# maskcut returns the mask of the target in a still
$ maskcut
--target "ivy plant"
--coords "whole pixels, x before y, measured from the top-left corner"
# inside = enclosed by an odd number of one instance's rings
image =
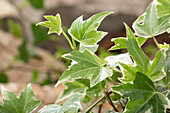
[[[169,44],[162,44],[158,43],[155,37],[166,32],[169,32],[170,28],[170,13],[169,8],[170,0],[153,0],[144,13],[140,16],[137,19],[133,24],[134,33],[126,23],[124,23],[126,30],[126,37],[122,37],[114,38],[115,45],[108,50],[127,49],[127,53],[117,55],[107,56],[105,59],[108,63],[103,62],[95,53],[98,48],[98,43],[103,37],[107,35],[107,32],[97,30],[99,26],[105,17],[109,16],[113,12],[104,12],[96,14],[86,20],[83,20],[83,16],[78,17],[72,24],[67,33],[63,30],[61,17],[59,13],[54,16],[51,15],[43,16],[48,20],[37,24],[49,28],[48,34],[56,33],[59,35],[63,34],[63,35],[67,40],[72,50],[71,52],[63,55],[62,57],[73,62],[71,64],[68,68],[62,75],[56,84],[56,87],[62,83],[66,88],[57,99],[55,104],[48,105],[39,110],[39,113],[78,113],[82,112],[87,113],[93,113],[93,109],[95,106],[99,106],[99,113],[104,102],[108,103],[113,109],[108,109],[107,113],[116,113],[120,112],[127,113],[170,113],[170,49]],[[5,112],[2,110],[13,110],[6,113],[14,113],[17,109],[21,113],[30,108],[30,110],[24,112],[32,112],[33,109],[40,103],[36,101],[30,101],[35,107],[31,108],[29,106],[25,106],[25,108],[17,106],[19,101],[25,102],[26,100],[34,97],[33,95],[29,98],[22,93],[20,98],[18,98],[12,93],[3,89],[2,91],[4,98],[4,105],[0,107],[0,112]],[[141,47],[149,38],[153,39],[159,49],[156,54],[154,59],[150,60],[148,56],[144,52]],[[81,103],[87,103],[92,103],[86,108],[81,107]],[[16,109],[13,108],[10,102],[11,99],[13,100]],[[68,99],[62,104],[58,104],[65,99]],[[11,96],[15,98],[7,98]]]

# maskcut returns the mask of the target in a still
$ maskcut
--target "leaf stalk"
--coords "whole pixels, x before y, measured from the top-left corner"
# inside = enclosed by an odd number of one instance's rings
[[[72,50],[76,50],[75,49],[71,41],[65,32],[62,30],[62,32],[65,37],[69,43],[70,46]]]

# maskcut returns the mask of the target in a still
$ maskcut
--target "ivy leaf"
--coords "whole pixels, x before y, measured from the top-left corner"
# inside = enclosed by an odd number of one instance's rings
[[[102,67],[102,64],[100,60],[96,55],[92,53],[88,50],[83,51],[85,52],[74,51],[68,54],[65,54],[63,57],[67,59],[72,60],[76,63],[69,68],[71,69],[66,70],[60,78],[56,85],[56,86],[65,81],[68,81],[76,79],[90,79],[90,87],[92,87],[103,80],[107,77],[112,75],[112,70],[105,67]]]
[[[115,42],[115,45],[110,48],[109,50],[113,50],[122,49],[126,49],[127,48],[126,44],[127,42],[127,38],[122,37],[116,38],[115,38],[111,40]],[[137,37],[137,41],[139,45],[140,46],[141,46],[145,43],[148,38],[141,37]]]
[[[77,113],[79,108],[82,109],[80,102],[80,98],[83,96],[81,95],[76,94],[72,96],[66,100],[62,106],[61,105],[57,105],[53,104],[52,105],[48,105],[44,107],[40,110],[39,109],[39,113]]]
[[[156,92],[155,87],[152,81],[145,75],[139,72],[136,73],[136,78],[133,83],[133,84],[128,83],[123,85],[117,86],[113,86],[112,88],[113,90],[122,94],[126,97],[129,97],[130,99],[126,106],[124,113],[139,113],[137,112],[146,113],[144,112],[149,111],[153,113],[165,113],[166,109],[167,104],[168,106],[168,101],[167,97],[162,94],[158,92]]]
[[[170,22],[169,24],[170,17],[169,15],[161,17],[162,18],[158,18],[157,15],[156,5],[155,1],[151,3],[148,7],[146,11],[146,13],[145,13],[138,18],[133,24],[133,27],[135,31],[135,34],[139,36],[146,37],[151,37],[159,35],[167,31],[168,28],[170,28]]]
[[[18,98],[17,99],[17,95],[11,92],[4,88],[1,89],[1,90],[3,97],[3,106],[0,106],[0,112],[3,113],[30,113],[36,109],[41,103],[42,102],[38,100],[34,100],[34,96],[35,97],[33,92],[31,88],[31,87],[30,83],[21,93],[20,97]]]
[[[58,12],[58,15],[57,13],[55,17],[51,15],[47,16],[43,16],[49,21],[41,22],[40,22],[37,24],[35,25],[41,25],[46,27],[50,29],[49,30],[48,34],[55,33],[57,33],[59,36],[62,32],[62,26],[60,14]]]
[[[83,16],[81,16],[74,21],[71,26],[69,30],[68,31],[68,32],[72,38],[73,38],[77,41],[84,45],[96,45],[96,43],[100,41],[107,33],[106,32],[98,31],[97,30],[97,29],[104,18],[110,14],[112,13],[110,12],[104,12],[102,13],[96,14],[94,15],[90,18],[84,21],[83,20]]]
[[[117,66],[119,62],[127,64],[133,64],[133,63],[129,55],[127,53],[125,54],[121,54],[113,56],[109,56],[104,59],[108,62],[108,66],[111,67],[116,67]]]
[[[144,73],[146,73],[148,69],[150,60],[149,59],[143,52],[136,40],[136,37],[135,36],[129,27],[125,24],[126,30],[126,34],[128,39],[127,42],[127,48],[129,53],[133,58],[137,65],[139,65],[141,69]]]
[[[8,83],[8,76],[4,73],[0,73],[0,83]]]
[[[42,9],[44,6],[44,0],[28,0],[33,7],[38,9]]]
[[[123,77],[119,78],[118,79],[123,82],[125,83],[129,83],[135,80],[135,77],[137,70],[136,68],[129,64],[126,64],[119,62],[119,66],[121,71],[123,75]]]
[[[157,7],[158,17],[161,17],[166,15],[170,15],[170,0],[157,0],[158,3],[156,7]]]
[[[170,81],[170,47],[169,47],[166,52],[165,66],[164,71],[165,69],[166,76],[161,80],[157,82],[158,86],[165,87],[169,87]]]
[[[29,55],[26,45],[26,40],[24,39],[22,43],[18,48],[19,54],[19,58],[25,62],[28,63],[30,55],[29,57]]]
[[[72,81],[74,82],[68,82],[64,83],[64,87],[65,86],[68,88],[66,89],[65,89],[61,95],[60,95],[56,101],[56,103],[57,103],[75,94],[84,94],[87,88],[88,87],[83,84],[77,81]]]
[[[97,45],[90,46],[87,46],[80,44],[79,49],[80,52],[82,52],[86,49],[89,50],[94,53],[97,51],[99,45],[95,44]]]
[[[164,56],[165,52],[164,49],[162,49],[158,51],[156,55],[154,60],[153,61],[153,62],[148,70],[146,74],[152,81],[157,81],[161,79],[165,76],[164,68],[165,64],[165,54]]]

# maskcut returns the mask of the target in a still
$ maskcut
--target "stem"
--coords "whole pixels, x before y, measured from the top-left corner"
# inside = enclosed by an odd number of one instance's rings
[[[69,43],[72,50],[76,50],[75,49],[72,44],[72,43],[69,38],[63,30],[62,31],[62,32],[65,37]]]
[[[115,96],[119,103],[122,109],[123,109],[123,105],[119,98],[117,96],[115,92],[114,91]]]
[[[103,104],[102,103],[99,107],[99,109],[98,113],[101,113],[102,108]]]
[[[109,77],[105,78],[113,84],[115,85],[119,85],[121,84],[117,83],[114,81]]]
[[[91,110],[92,109],[100,102],[104,99],[105,99],[105,96],[102,97],[94,103],[83,112],[85,113],[89,113]],[[111,90],[108,94],[108,95],[112,94]]]
[[[103,89],[104,93],[105,96],[110,105],[111,105],[116,112],[119,112],[115,106],[114,105],[108,93],[104,91],[106,90]]]
[[[76,43],[74,39],[72,38],[73,45],[75,50],[77,50]]]
[[[155,43],[158,48],[158,49],[162,49],[159,47],[159,44],[154,36],[153,35],[153,39]]]

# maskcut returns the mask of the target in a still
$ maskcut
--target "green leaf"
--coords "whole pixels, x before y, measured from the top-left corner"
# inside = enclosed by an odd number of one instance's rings
[[[52,105],[48,105],[44,107],[40,110],[39,109],[39,113],[77,113],[78,111],[78,109],[82,109],[80,102],[80,98],[83,96],[81,95],[76,94],[70,97],[70,98],[66,100],[62,106],[61,105],[57,105],[53,104]]]
[[[129,55],[126,53],[127,54],[122,54],[111,56],[106,57],[105,60],[109,63],[107,63],[109,67],[116,67],[117,66],[119,62],[126,64],[133,64],[133,63]]]
[[[164,68],[165,64],[165,54],[164,56],[165,52],[164,49],[162,49],[158,51],[156,55],[154,60],[153,61],[153,62],[148,70],[146,74],[152,81],[157,81],[161,79],[165,76]]]
[[[73,38],[77,41],[81,43],[83,45],[96,45],[96,43],[100,41],[107,33],[106,32],[98,31],[97,30],[97,29],[104,18],[110,14],[112,13],[110,12],[105,12],[97,14],[94,15],[90,18],[84,21],[83,20],[83,16],[81,16],[74,21],[71,26],[69,30],[68,31],[68,32],[72,38]]]
[[[167,97],[162,94],[158,92],[156,92],[155,87],[153,83],[147,76],[143,74],[138,72],[137,74],[136,72],[136,78],[133,83],[134,84],[130,84],[130,83],[118,86],[113,86],[112,88],[113,90],[122,94],[126,97],[130,97],[130,99],[126,106],[124,113],[145,113],[149,111],[153,113],[165,113],[166,109],[167,104],[168,106],[168,101]]]
[[[140,66],[141,70],[145,73],[147,72],[149,65],[150,60],[149,59],[144,53],[137,42],[135,35],[133,33],[129,27],[125,24],[127,37],[128,38],[127,43],[127,48],[129,53],[133,58],[136,64]]]
[[[28,51],[26,47],[26,40],[24,38],[22,44],[18,47],[19,55],[20,59],[27,63],[29,60],[29,55]]]
[[[3,106],[0,106],[0,112],[3,113],[30,113],[34,111],[41,103],[42,102],[38,100],[34,100],[34,96],[35,97],[33,92],[31,88],[31,87],[30,83],[21,93],[20,97],[18,98],[17,99],[17,95],[11,92],[4,88],[1,89],[1,90],[3,97]]]
[[[129,64],[126,64],[119,62],[119,66],[121,71],[123,75],[123,77],[119,78],[118,79],[123,82],[125,83],[129,83],[135,80],[135,77],[137,70],[136,68]]]
[[[127,47],[126,42],[127,44],[127,38],[121,37],[119,38],[115,38],[111,40],[115,42],[115,45],[110,48],[109,50],[113,50],[122,49],[126,49]],[[148,38],[141,37],[137,37],[137,41],[140,46],[141,46],[145,43]]]
[[[110,48],[109,50],[113,50],[122,49],[126,49],[127,47],[126,46],[127,38],[121,37],[117,38],[112,39],[113,42],[114,40],[115,45]]]
[[[156,7],[157,7],[158,17],[161,17],[166,15],[170,15],[170,0],[157,0],[158,3]]]
[[[83,84],[77,81],[72,81],[74,82],[68,82],[64,83],[64,87],[65,86],[68,88],[66,89],[65,89],[61,95],[60,95],[56,101],[56,103],[57,103],[75,94],[84,94],[87,88],[88,87]]]
[[[148,7],[146,11],[146,13],[145,13],[138,18],[133,24],[133,27],[135,31],[135,34],[139,36],[146,37],[151,37],[159,35],[167,31],[168,28],[170,28],[170,22],[169,24],[170,16],[164,16],[160,18],[157,17],[156,3],[154,2],[152,2]]]
[[[15,21],[11,19],[7,19],[7,24],[9,32],[14,35],[14,36],[18,38],[22,38],[23,37],[23,33],[21,24],[20,23]]]
[[[40,43],[45,41],[49,39],[46,37],[48,37],[47,32],[48,32],[47,29],[41,26],[35,26],[35,24],[32,24],[32,30],[34,37],[34,45],[36,45],[40,44]]]
[[[80,44],[79,49],[80,52],[83,52],[85,49],[89,50],[94,53],[97,51],[99,45],[88,46]]]
[[[112,70],[105,67],[102,67],[102,64],[100,60],[96,55],[92,53],[88,50],[83,51],[85,52],[74,51],[68,54],[65,54],[63,57],[67,59],[72,60],[75,62],[68,70],[66,70],[60,78],[56,85],[56,86],[65,81],[68,81],[76,79],[81,79],[79,78],[86,79],[90,79],[90,86],[92,87],[103,80],[107,77],[112,75]]]
[[[44,7],[44,0],[28,0],[33,7],[39,9],[45,8]]]
[[[4,73],[0,73],[0,83],[7,83],[8,82],[8,78],[6,74]]]
[[[57,13],[55,17],[51,15],[47,16],[43,16],[49,21],[41,22],[40,22],[37,24],[35,25],[41,25],[46,27],[50,29],[49,30],[48,34],[55,33],[57,33],[59,36],[62,32],[62,25],[61,20],[59,12],[58,15]]]

